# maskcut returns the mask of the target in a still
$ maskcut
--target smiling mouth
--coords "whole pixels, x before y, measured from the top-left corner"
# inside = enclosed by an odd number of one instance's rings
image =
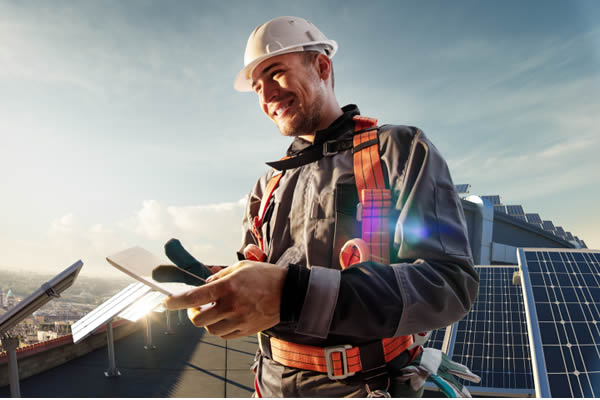
[[[276,117],[280,117],[284,115],[290,108],[293,102],[293,98],[284,103],[275,110],[273,114]]]

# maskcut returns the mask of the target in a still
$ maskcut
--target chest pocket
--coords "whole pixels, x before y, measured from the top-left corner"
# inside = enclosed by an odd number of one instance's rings
[[[360,237],[361,234],[360,225],[356,219],[357,205],[359,201],[356,186],[355,184],[337,184],[335,194],[335,223],[333,243],[334,243],[331,259],[331,265],[338,269],[342,269],[339,262],[339,255],[342,247],[350,238]]]

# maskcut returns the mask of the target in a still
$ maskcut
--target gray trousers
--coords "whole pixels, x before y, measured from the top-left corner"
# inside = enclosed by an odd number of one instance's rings
[[[256,359],[256,374],[259,390],[262,397],[367,397],[367,390],[359,375],[340,380],[332,380],[325,374],[317,372],[286,367],[274,361],[263,356],[259,352]],[[394,398],[413,397],[422,397],[423,387],[418,391],[414,391],[407,382],[401,382],[390,375],[390,386],[388,391]],[[371,388],[372,390],[385,388]],[[252,397],[257,397],[256,392]]]

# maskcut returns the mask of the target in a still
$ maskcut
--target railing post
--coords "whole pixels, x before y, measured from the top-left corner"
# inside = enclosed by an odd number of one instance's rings
[[[16,350],[19,344],[19,340],[18,337],[14,337],[4,336],[2,339],[2,346],[6,349],[8,357],[8,366],[9,378],[11,397],[16,398],[21,397],[17,358],[16,354]]]
[[[152,350],[156,348],[153,344],[152,341],[152,336],[151,317],[151,313],[148,313],[145,318],[146,324],[146,342],[144,348],[144,349],[148,350]]]
[[[167,335],[171,335],[175,333],[173,329],[172,328],[172,324],[171,311],[167,310],[165,311],[166,315],[166,330],[164,333]]]
[[[120,371],[116,368],[116,364],[114,346],[113,322],[112,318],[107,325],[107,337],[108,359],[108,370],[104,373],[106,377],[116,377],[121,375]]]

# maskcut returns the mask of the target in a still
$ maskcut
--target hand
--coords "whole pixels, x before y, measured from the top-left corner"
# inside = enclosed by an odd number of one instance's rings
[[[178,295],[171,296],[164,301],[164,305],[169,309],[179,309],[188,308],[188,316],[195,326],[205,326],[208,332],[224,339],[230,339],[247,336],[272,327],[280,322],[280,305],[283,286],[287,272],[287,268],[272,264],[245,260],[221,270],[209,278],[207,284]],[[200,310],[200,306],[213,302],[217,303],[212,307]]]

